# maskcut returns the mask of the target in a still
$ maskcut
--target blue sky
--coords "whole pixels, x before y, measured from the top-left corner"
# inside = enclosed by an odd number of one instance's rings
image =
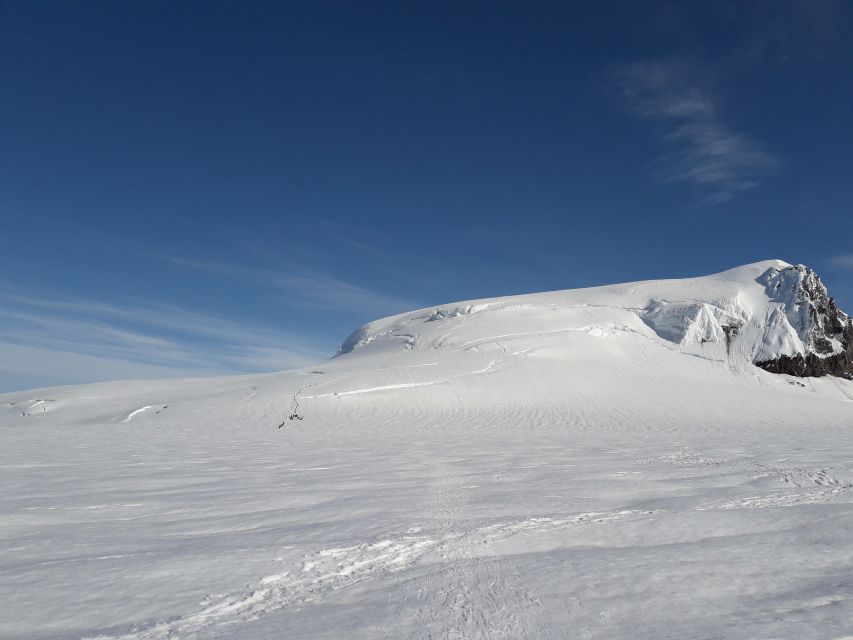
[[[0,2],[0,220],[4,228],[0,265],[0,390],[108,379],[279,370],[327,358],[352,329],[374,318],[450,301],[652,278],[698,275],[776,257],[814,266],[845,309],[853,310],[853,180],[851,172],[853,82],[852,7],[844,2],[586,3],[505,3],[31,2]]]

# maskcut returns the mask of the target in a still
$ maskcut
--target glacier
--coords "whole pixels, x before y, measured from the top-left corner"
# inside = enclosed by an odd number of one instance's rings
[[[814,271],[771,259],[706,277],[652,281],[452,303],[374,321],[349,335],[333,359],[298,371],[220,378],[113,382],[0,394],[0,479],[0,637],[21,639],[408,638],[853,638],[853,381],[848,380],[851,319],[836,307]]]

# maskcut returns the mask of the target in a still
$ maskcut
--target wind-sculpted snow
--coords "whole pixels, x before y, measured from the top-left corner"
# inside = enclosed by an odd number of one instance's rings
[[[770,373],[753,365],[759,354],[820,338],[795,326],[786,297],[768,293],[766,274],[790,275],[782,262],[752,265],[707,278],[643,283],[445,305],[370,323],[347,341],[336,359],[301,371],[215,379],[119,382],[0,395],[0,603],[0,637],[19,640],[286,638],[290,639],[609,638],[841,638],[850,634],[853,615],[853,463],[849,454],[853,421],[853,382],[840,377],[798,378]],[[821,326],[838,324],[827,303]]]

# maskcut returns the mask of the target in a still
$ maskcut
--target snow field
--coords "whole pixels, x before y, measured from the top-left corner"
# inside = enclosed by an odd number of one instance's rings
[[[763,344],[764,332],[744,330],[730,346],[716,332],[717,308],[748,323],[769,308],[764,286],[755,282],[768,263],[696,281],[650,283],[450,305],[372,323],[348,339],[346,353],[305,371],[214,379],[106,383],[0,395],[0,484],[0,637],[21,639],[408,638],[844,638],[853,634],[853,383],[838,378],[797,379],[769,374],[751,365],[754,346]]]

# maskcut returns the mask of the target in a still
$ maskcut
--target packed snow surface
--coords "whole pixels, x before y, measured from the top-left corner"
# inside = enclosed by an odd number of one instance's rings
[[[773,284],[792,276],[787,264],[770,260],[704,278],[640,283],[450,304],[370,323],[348,338],[335,358],[313,368],[277,374],[211,379],[119,382],[0,395],[0,637],[17,639],[438,638],[852,638],[853,619],[853,382],[839,378],[796,378],[764,372],[752,363],[809,348],[790,301]]]

